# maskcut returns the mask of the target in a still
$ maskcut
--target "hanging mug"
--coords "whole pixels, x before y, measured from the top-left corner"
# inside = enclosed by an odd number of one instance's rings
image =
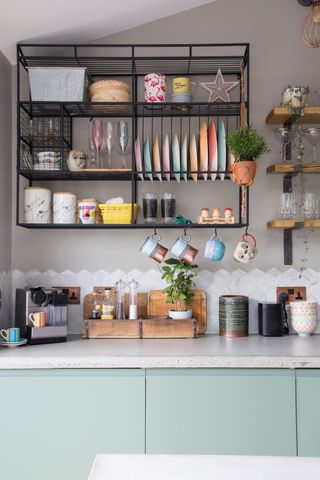
[[[251,262],[255,257],[257,253],[256,244],[256,239],[252,234],[248,233],[243,233],[241,240],[237,245],[234,251],[233,256],[234,260],[240,263],[246,264]],[[246,238],[250,238],[251,241],[247,241]]]
[[[161,236],[160,235],[155,233],[151,236],[147,237],[140,249],[140,252],[159,263],[162,263],[168,251],[168,249],[157,242],[159,242],[161,238]]]
[[[225,245],[220,236],[218,236],[215,232],[206,243],[205,251],[204,256],[205,258],[215,262],[221,261],[223,259],[225,252]]]
[[[171,248],[171,253],[176,257],[188,264],[191,264],[196,256],[198,252],[198,250],[193,247],[189,244],[191,238],[187,235],[183,235],[185,236],[178,237],[174,244]]]

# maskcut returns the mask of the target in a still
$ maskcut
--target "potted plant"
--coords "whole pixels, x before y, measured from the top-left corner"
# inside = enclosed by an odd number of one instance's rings
[[[268,148],[264,138],[254,129],[249,126],[227,134],[226,140],[228,147],[235,159],[235,161],[232,168],[236,183],[240,186],[248,186],[253,183],[256,173],[257,165],[256,160],[266,152]]]
[[[164,262],[165,264],[162,268],[162,279],[164,279],[168,285],[163,291],[167,296],[166,299],[166,304],[174,304],[175,308],[174,310],[169,310],[168,314],[170,318],[177,319],[185,319],[192,318],[192,310],[187,308],[191,303],[193,295],[192,289],[194,286],[194,279],[196,275],[193,271],[194,269],[198,268],[198,265],[190,265],[178,259],[170,258]]]

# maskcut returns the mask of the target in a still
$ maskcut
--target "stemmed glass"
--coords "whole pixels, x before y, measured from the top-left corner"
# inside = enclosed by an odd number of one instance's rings
[[[105,133],[106,131],[106,144],[108,152],[108,161],[109,169],[111,166],[111,154],[113,143],[113,123],[110,121],[109,120],[106,124]]]
[[[286,149],[289,144],[293,141],[295,133],[291,128],[287,127],[282,127],[274,129],[274,132],[279,135],[280,135],[280,139],[282,144],[282,161],[283,163],[287,163],[287,154]]]
[[[96,151],[97,167],[101,167],[99,160],[99,153],[104,146],[104,121],[100,119],[93,119],[92,122],[92,141]]]
[[[126,161],[125,154],[128,144],[129,138],[128,127],[128,123],[124,121],[119,121],[118,124],[118,141],[121,153],[123,157],[123,166],[126,167]]]
[[[306,135],[306,137],[310,144],[312,145],[313,149],[313,163],[317,163],[317,145],[319,144],[320,140],[320,128],[314,127],[310,127],[312,128],[305,129],[304,132]]]

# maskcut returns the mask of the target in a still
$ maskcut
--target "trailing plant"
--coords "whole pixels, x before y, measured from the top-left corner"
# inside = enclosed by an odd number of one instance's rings
[[[164,262],[165,264],[162,268],[162,279],[165,280],[168,285],[163,291],[167,296],[166,301],[167,304],[175,304],[176,311],[182,311],[186,310],[186,305],[190,305],[193,296],[192,289],[195,285],[194,280],[197,274],[192,272],[199,267],[196,265],[190,265],[180,260],[174,258],[170,258]]]
[[[245,128],[241,128],[236,131],[228,133],[226,137],[226,142],[231,152],[235,158],[235,162],[242,161],[252,161],[257,159],[265,153],[269,149],[264,139],[256,130],[251,127],[247,127]]]

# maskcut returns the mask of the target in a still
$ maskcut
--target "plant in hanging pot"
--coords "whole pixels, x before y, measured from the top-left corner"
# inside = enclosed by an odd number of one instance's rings
[[[192,310],[187,308],[191,303],[193,295],[192,288],[195,286],[194,279],[197,275],[193,271],[198,268],[198,265],[190,265],[178,259],[170,258],[164,262],[165,264],[162,268],[162,278],[169,285],[162,291],[167,295],[166,300],[166,304],[173,304],[176,308],[173,310],[169,310],[168,314],[170,318],[177,319],[185,319],[192,318]]]
[[[231,152],[235,159],[235,161],[232,168],[236,183],[240,186],[249,186],[253,183],[256,173],[257,167],[256,160],[268,150],[268,147],[263,137],[254,129],[250,127],[245,127],[233,132],[229,132],[226,137],[226,142]]]

